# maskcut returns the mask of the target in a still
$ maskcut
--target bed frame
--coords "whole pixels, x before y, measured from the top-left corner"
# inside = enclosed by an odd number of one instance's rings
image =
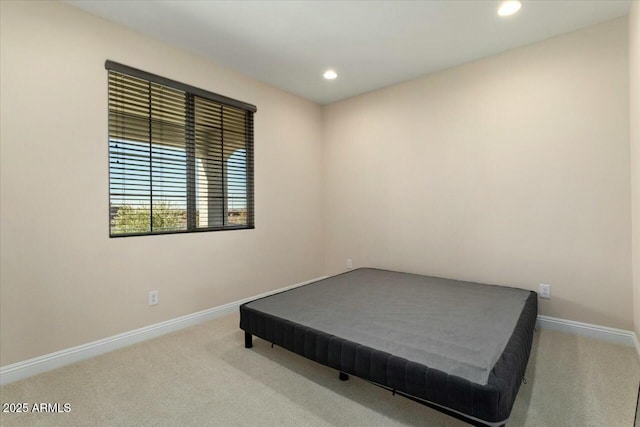
[[[254,309],[249,301],[240,307],[240,328],[245,331],[245,348],[251,348],[253,335],[321,364],[337,370],[340,380],[346,381],[351,374],[401,396],[412,400],[475,426],[489,426],[493,427],[506,425],[519,388],[522,382],[532,346],[533,336],[537,314],[537,293],[530,292],[507,344],[490,373],[486,384],[480,384],[377,349],[368,347],[310,327]]]

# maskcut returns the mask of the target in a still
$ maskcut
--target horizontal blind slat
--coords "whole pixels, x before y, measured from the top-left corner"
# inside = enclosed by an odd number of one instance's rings
[[[187,92],[114,71],[109,71],[109,133],[111,224],[111,235],[127,235],[187,231],[188,199],[193,197],[196,222],[194,230],[217,230],[253,227],[253,125],[252,112],[193,95],[193,107],[189,107]],[[193,194],[189,196],[189,185],[195,186]]]

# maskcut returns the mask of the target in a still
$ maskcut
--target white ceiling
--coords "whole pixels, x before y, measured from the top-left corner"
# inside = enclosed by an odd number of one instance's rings
[[[171,44],[191,51],[256,79],[322,104],[329,103],[406,80],[627,14],[630,1],[523,1],[523,7],[516,15],[506,18],[498,17],[496,13],[500,1],[152,1],[97,1],[73,0],[68,3]],[[325,81],[321,76],[327,68],[334,68],[340,76],[334,81]]]

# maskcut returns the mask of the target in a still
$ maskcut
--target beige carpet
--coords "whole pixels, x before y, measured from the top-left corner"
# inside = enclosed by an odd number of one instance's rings
[[[238,316],[229,316],[3,387],[0,391],[1,402],[29,402],[71,403],[71,412],[59,414],[0,414],[0,424],[4,426],[237,426],[243,425],[328,426],[390,426],[395,425],[462,426],[466,424],[352,377],[348,382],[338,381],[337,372],[254,338],[254,349],[248,350],[243,348],[243,334],[238,328]],[[527,375],[528,383],[522,385],[508,426],[633,426],[640,369],[634,350],[586,338],[545,330],[537,332]]]

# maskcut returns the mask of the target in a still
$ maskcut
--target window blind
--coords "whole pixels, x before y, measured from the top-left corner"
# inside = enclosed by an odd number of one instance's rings
[[[253,136],[253,114],[256,110],[254,106],[116,63],[107,60],[109,101],[109,155],[110,233],[112,237],[139,235],[254,228]]]

